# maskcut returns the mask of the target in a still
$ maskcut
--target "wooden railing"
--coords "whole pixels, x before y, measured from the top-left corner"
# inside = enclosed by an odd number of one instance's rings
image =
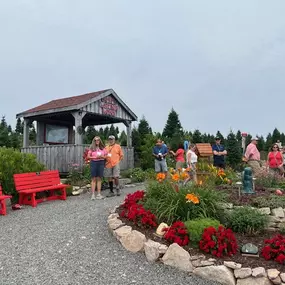
[[[33,146],[22,148],[20,152],[26,153],[30,153],[35,154],[39,162],[45,165],[47,169],[58,169],[62,173],[67,173],[71,164],[78,164],[81,168],[84,164],[83,157],[84,150],[89,146],[85,145],[50,145],[48,146]],[[125,170],[134,167],[134,152],[133,148],[123,147],[122,145],[122,149],[124,153],[124,158],[121,164],[121,170]]]

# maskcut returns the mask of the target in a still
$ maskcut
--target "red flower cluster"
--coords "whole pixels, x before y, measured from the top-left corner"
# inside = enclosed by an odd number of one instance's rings
[[[199,244],[200,249],[206,253],[210,253],[217,257],[227,256],[231,256],[235,254],[237,251],[238,247],[236,239],[231,229],[226,229],[222,226],[219,226],[218,230],[213,227],[209,227],[205,229],[201,240]]]
[[[189,242],[188,232],[186,227],[184,223],[180,221],[176,221],[169,227],[171,228],[164,228],[163,231],[167,231],[166,232],[164,236],[165,239],[173,243],[177,243],[178,245],[183,246],[187,245]]]
[[[281,264],[285,264],[285,237],[279,234],[277,235],[271,239],[265,240],[264,243],[266,244],[262,250],[261,255],[267,260],[268,260],[272,259]]]
[[[87,147],[84,151],[83,155],[83,159],[86,164],[87,164],[91,161],[88,159],[87,158],[87,157],[89,150]]]
[[[157,226],[156,219],[155,215],[150,212],[149,210],[145,210],[143,206],[143,205],[137,203],[143,199],[145,192],[143,191],[137,191],[132,194],[128,194],[126,197],[122,206],[125,210],[122,211],[120,215],[135,223],[135,224],[139,226],[150,227],[155,227]]]

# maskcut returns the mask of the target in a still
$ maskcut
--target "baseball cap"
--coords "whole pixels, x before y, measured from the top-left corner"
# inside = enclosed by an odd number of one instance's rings
[[[221,138],[219,137],[215,137],[215,140],[221,140]]]
[[[108,138],[108,139],[113,140],[115,140],[115,136],[114,135],[110,135]]]
[[[251,139],[251,141],[256,140],[260,140],[256,137],[254,137]]]

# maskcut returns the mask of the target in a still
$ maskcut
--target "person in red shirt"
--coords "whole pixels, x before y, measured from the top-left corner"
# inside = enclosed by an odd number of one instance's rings
[[[176,152],[172,151],[169,152],[175,157],[176,161],[176,170],[181,169],[182,169],[185,163],[184,153],[185,153],[183,144],[179,144],[178,147],[177,151]]]
[[[269,171],[273,173],[273,174],[277,173],[281,175],[285,174],[284,173],[283,162],[284,164],[283,156],[281,152],[277,143],[274,143],[272,147],[271,146],[271,150],[268,155],[267,160],[267,167],[269,167]]]

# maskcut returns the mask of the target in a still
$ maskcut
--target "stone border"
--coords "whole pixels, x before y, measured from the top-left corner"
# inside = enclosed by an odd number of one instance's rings
[[[115,207],[111,212],[107,219],[108,227],[112,233],[125,249],[133,253],[144,252],[146,259],[150,262],[155,262],[159,261],[165,264],[186,272],[190,274],[193,274],[205,279],[215,281],[225,285],[267,285],[276,284],[285,285],[285,273],[281,273],[276,269],[270,269],[266,270],[262,267],[252,268],[243,268],[242,265],[231,261],[225,261],[223,265],[216,265],[216,259],[213,258],[207,259],[203,254],[195,256],[190,256],[190,254],[176,243],[171,244],[169,247],[165,245],[146,238],[146,236],[137,230],[133,230],[131,226],[127,226],[119,218],[119,214],[115,212],[118,207]]]

